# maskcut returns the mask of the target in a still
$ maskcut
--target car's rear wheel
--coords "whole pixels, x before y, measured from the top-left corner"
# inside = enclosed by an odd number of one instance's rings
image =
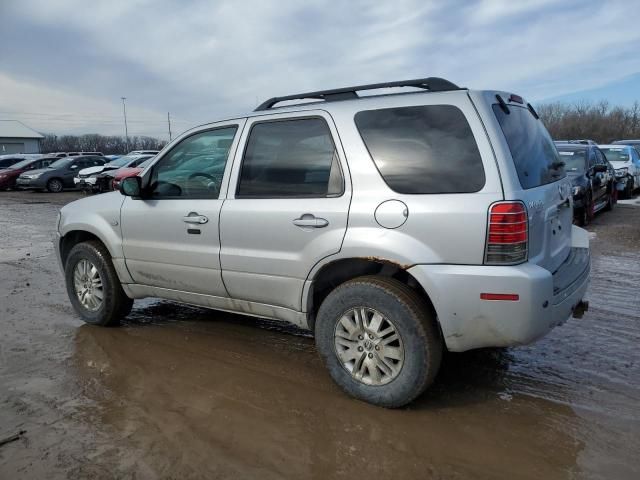
[[[439,368],[442,356],[443,342],[434,317],[423,299],[413,290],[397,280],[384,277],[367,276],[357,278],[341,285],[329,294],[319,309],[315,329],[317,347],[334,381],[346,392],[356,398],[380,406],[392,408],[403,406],[419,396],[433,381]]]
[[[47,190],[52,193],[57,193],[62,192],[63,188],[63,184],[62,180],[55,178],[51,179],[47,182]]]
[[[88,241],[76,244],[70,251],[65,264],[65,276],[67,292],[73,307],[84,321],[91,324],[103,326],[110,326],[117,325],[130,311],[134,301],[127,297],[123,290],[114,268],[109,254],[104,245],[97,241]]]

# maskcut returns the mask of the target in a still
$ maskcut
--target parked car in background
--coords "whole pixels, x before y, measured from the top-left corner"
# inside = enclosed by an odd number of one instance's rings
[[[595,145],[598,145],[596,144],[598,143],[593,140],[587,139],[573,139],[569,140],[554,140],[554,143],[559,144],[569,143],[572,144]]]
[[[532,342],[573,316],[581,316],[587,306],[582,300],[590,278],[589,233],[572,224],[571,186],[556,148],[534,108],[518,95],[499,91],[472,91],[437,77],[338,89],[270,99],[245,116],[200,126],[184,133],[158,155],[140,175],[123,179],[118,192],[77,200],[62,207],[57,224],[56,255],[63,272],[71,305],[86,323],[103,326],[115,325],[132,310],[133,299],[152,296],[288,322],[312,331],[320,355],[334,381],[349,395],[377,405],[396,408],[412,401],[434,382],[444,351],[464,351],[477,348],[516,346]],[[418,87],[423,92],[362,96],[356,92],[386,87]],[[314,102],[278,107],[284,101],[314,99]]]
[[[15,188],[16,181],[20,174],[33,170],[44,168],[51,164],[56,158],[44,157],[34,159],[25,159],[18,162],[5,169],[0,169],[0,190],[10,189]]]
[[[60,192],[65,188],[74,188],[75,186],[73,179],[76,173],[81,169],[104,164],[106,160],[100,156],[76,156],[62,158],[50,164],[48,167],[23,173],[19,176],[16,182],[17,187],[26,189],[43,190],[47,190],[54,193]]]
[[[136,150],[128,153],[126,156],[130,156],[149,155],[155,155],[159,153],[159,151],[155,150]]]
[[[633,146],[640,154],[640,139],[630,139],[626,140],[617,140],[611,143],[613,145],[626,145]]]
[[[117,154],[115,155],[105,155],[105,158],[109,159],[109,161],[112,161],[117,159],[125,155]]]
[[[120,186],[121,181],[125,178],[137,175],[143,171],[153,160],[156,156],[146,157],[146,160],[135,167],[123,168],[113,171],[104,173],[105,181],[109,184],[111,190],[118,190]]]
[[[631,198],[635,189],[640,187],[640,155],[636,149],[632,146],[620,144],[611,144],[609,145],[599,145],[607,159],[616,170],[616,176],[618,183],[625,186],[622,189],[622,193],[625,198]]]
[[[589,223],[597,212],[604,209],[611,209],[615,201],[616,196],[615,183],[615,176],[610,173],[605,156],[596,145],[569,143],[555,143],[564,164],[564,168],[571,181],[574,204],[574,219],[578,225],[583,226]]]
[[[22,161],[28,159],[37,159],[43,156],[42,154],[8,154],[4,155],[0,155],[0,168],[6,168],[14,164]]]
[[[100,174],[108,171],[117,170],[124,167],[135,167],[151,157],[142,155],[140,156],[125,156],[99,166],[95,166],[80,170],[74,180],[75,185],[79,188],[87,192],[103,192],[111,189],[110,181],[108,180],[105,182]]]
[[[3,155],[1,156],[0,157],[0,169],[6,168],[25,159],[25,157],[21,155]]]

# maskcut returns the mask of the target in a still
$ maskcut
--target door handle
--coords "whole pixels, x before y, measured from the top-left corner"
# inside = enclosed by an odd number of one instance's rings
[[[300,227],[307,228],[321,228],[325,227],[330,223],[326,219],[322,218],[316,217],[312,214],[304,214],[299,218],[293,219],[293,224]]]
[[[197,212],[190,212],[188,215],[183,217],[183,221],[186,223],[197,224],[205,224],[208,222],[208,218],[206,216],[198,214]]]

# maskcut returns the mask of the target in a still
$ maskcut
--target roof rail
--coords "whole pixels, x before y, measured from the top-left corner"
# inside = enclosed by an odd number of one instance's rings
[[[270,109],[276,104],[285,101],[307,99],[315,99],[327,101],[333,101],[359,98],[357,91],[372,90],[377,89],[399,87],[410,87],[421,88],[432,92],[443,91],[460,90],[461,88],[449,81],[445,79],[437,77],[428,77],[428,78],[398,81],[363,85],[311,92],[271,98],[259,105],[254,111],[261,111]]]

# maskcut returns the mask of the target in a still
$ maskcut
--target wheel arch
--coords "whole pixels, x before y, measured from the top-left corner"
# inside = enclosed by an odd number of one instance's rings
[[[382,258],[374,257],[351,257],[337,259],[325,264],[317,270],[313,276],[309,278],[305,285],[305,290],[303,294],[303,307],[306,307],[308,327],[314,333],[316,314],[321,304],[331,291],[340,285],[355,278],[367,275],[374,275],[396,279],[408,286],[423,298],[436,319],[438,318],[436,309],[428,293],[419,282],[408,270],[409,266],[400,264],[396,262]]]
[[[123,256],[120,239],[115,234],[111,235],[112,238],[105,236],[103,231],[90,225],[80,224],[66,225],[61,234],[59,241],[59,251],[60,261],[63,269],[69,253],[73,246],[80,242],[94,240],[100,242],[106,249],[111,257],[112,263],[120,280],[123,284],[130,283],[134,283],[126,267]],[[106,230],[107,234],[113,232],[113,230]]]

